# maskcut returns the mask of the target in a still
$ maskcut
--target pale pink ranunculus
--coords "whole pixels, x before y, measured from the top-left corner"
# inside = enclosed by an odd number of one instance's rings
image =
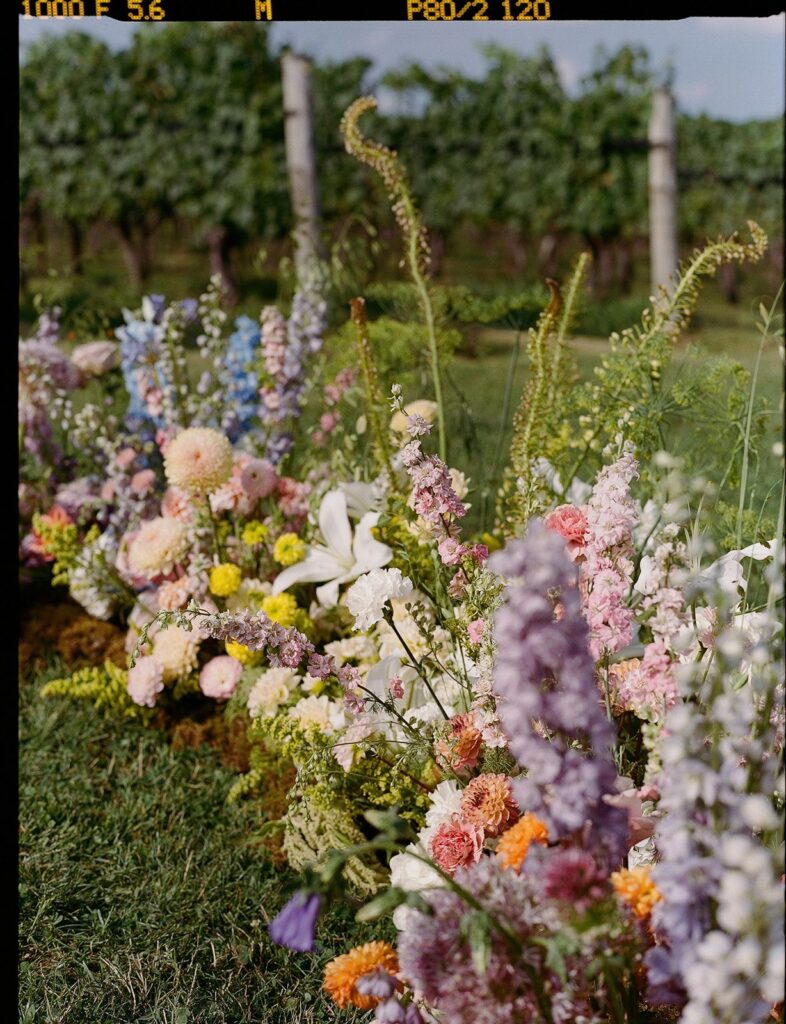
[[[250,498],[257,500],[267,497],[275,490],[278,480],[278,476],[272,464],[267,459],[251,459],[241,471],[241,485]]]
[[[232,696],[242,673],[242,664],[236,659],[227,655],[221,655],[212,659],[204,665],[199,676],[199,683],[201,691],[207,696],[220,700],[225,700]]]
[[[451,875],[459,868],[475,863],[480,859],[484,840],[484,831],[482,827],[463,821],[455,814],[449,821],[442,824],[431,840],[430,851],[434,861],[438,866]]]
[[[469,623],[467,628],[470,640],[473,644],[479,644],[484,636],[486,628],[485,622],[483,618],[479,618]]]
[[[134,474],[131,480],[131,488],[134,493],[139,496],[143,496],[148,493],[153,487],[155,483],[155,471],[150,468],[141,470]]]
[[[100,496],[103,501],[108,502],[112,502],[115,496],[116,488],[114,481],[110,479],[102,484],[100,491]]]
[[[71,354],[71,359],[74,364],[87,375],[97,377],[117,367],[120,361],[120,351],[117,343],[106,340],[101,340],[83,344],[76,347]]]

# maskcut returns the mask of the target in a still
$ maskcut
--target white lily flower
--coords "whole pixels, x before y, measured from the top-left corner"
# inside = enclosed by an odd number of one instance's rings
[[[324,495],[319,510],[319,527],[324,543],[307,546],[304,559],[284,570],[274,581],[272,593],[277,595],[297,583],[308,582],[324,583],[316,591],[318,602],[325,607],[337,605],[340,584],[351,581],[373,569],[382,567],[391,560],[393,553],[389,547],[373,538],[371,531],[379,519],[379,512],[368,512],[362,516],[353,534],[348,514],[346,494],[340,490],[331,490]]]

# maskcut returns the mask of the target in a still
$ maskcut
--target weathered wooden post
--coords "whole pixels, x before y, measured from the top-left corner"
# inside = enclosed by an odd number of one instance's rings
[[[314,144],[311,90],[311,64],[307,58],[286,50],[282,56],[282,71],[286,158],[295,224],[295,263],[298,280],[303,281],[309,268],[323,255],[320,236],[320,208]]]
[[[668,89],[661,87],[654,90],[652,98],[652,110],[648,133],[649,149],[649,187],[650,273],[652,294],[658,296],[659,285],[669,288],[670,280],[678,268],[677,216],[676,136],[673,97]]]

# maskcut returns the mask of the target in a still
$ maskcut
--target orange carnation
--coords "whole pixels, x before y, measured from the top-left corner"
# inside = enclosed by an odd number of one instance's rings
[[[610,878],[618,897],[629,906],[638,919],[648,918],[654,904],[663,898],[650,876],[650,868],[647,864],[631,869],[622,869],[611,874]]]
[[[361,994],[356,987],[359,978],[381,968],[392,974],[397,974],[399,967],[396,951],[388,943],[381,941],[373,941],[352,949],[347,953],[334,958],[326,965],[323,988],[333,1001],[341,1008],[351,1005],[364,1010],[373,1008],[380,1001],[378,997]]]
[[[533,814],[528,812],[514,825],[502,835],[497,846],[496,853],[504,868],[510,868],[519,871],[526,858],[530,844],[536,842],[546,846],[548,839],[548,830],[546,825]]]

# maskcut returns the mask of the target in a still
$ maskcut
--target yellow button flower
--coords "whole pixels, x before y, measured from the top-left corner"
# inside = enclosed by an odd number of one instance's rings
[[[210,569],[209,578],[209,589],[215,596],[226,597],[234,593],[239,588],[242,577],[241,568],[231,563],[223,563]]]
[[[303,560],[305,553],[306,547],[303,541],[294,533],[284,533],[276,540],[273,551],[273,558],[280,564],[287,567],[295,564]]]
[[[265,540],[269,532],[268,527],[263,523],[256,520],[252,520],[247,523],[242,532],[242,540],[245,545],[252,546]]]

